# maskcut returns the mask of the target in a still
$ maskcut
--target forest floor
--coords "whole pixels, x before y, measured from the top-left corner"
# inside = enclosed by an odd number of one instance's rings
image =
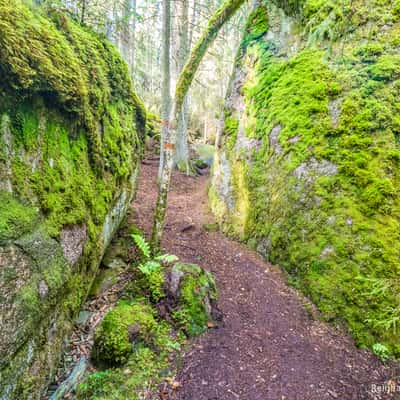
[[[350,337],[340,330],[321,322],[316,311],[309,301],[287,284],[284,274],[277,268],[265,262],[260,256],[243,245],[229,239],[219,232],[206,232],[205,224],[214,222],[207,208],[207,194],[208,176],[192,177],[176,172],[173,177],[169,201],[163,246],[168,253],[175,254],[183,261],[197,263],[213,272],[216,276],[219,293],[219,307],[223,314],[223,322],[216,328],[192,341],[190,348],[183,356],[176,380],[180,383],[179,389],[167,395],[160,395],[160,399],[195,400],[270,400],[377,399],[400,398],[377,393],[374,387],[395,378],[395,368],[384,364],[368,351],[358,349]],[[157,192],[156,177],[158,165],[154,158],[148,158],[142,166],[137,196],[134,205],[133,222],[149,234]]]

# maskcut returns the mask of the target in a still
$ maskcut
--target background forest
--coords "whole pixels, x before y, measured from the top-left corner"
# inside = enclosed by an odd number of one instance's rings
[[[162,30],[162,0],[76,0],[54,1],[46,0],[38,3],[46,7],[66,9],[72,17],[103,34],[116,45],[128,64],[136,92],[146,105],[146,109],[160,116],[161,110],[162,76],[162,51],[164,38]],[[186,108],[187,120],[191,134],[201,137],[206,141],[214,137],[219,124],[234,59],[238,48],[247,13],[246,8],[242,8],[222,29],[217,39],[205,58],[192,85]],[[171,54],[170,75],[171,97],[175,86],[178,76],[192,47],[196,42],[211,16],[222,3],[222,0],[175,0],[170,3],[170,23],[171,35],[170,50]]]

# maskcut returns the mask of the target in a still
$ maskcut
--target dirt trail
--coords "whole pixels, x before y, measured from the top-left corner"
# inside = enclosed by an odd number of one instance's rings
[[[169,205],[163,245],[167,252],[178,255],[183,261],[198,263],[216,274],[219,293],[219,306],[225,318],[222,324],[194,341],[190,351],[183,358],[183,364],[177,378],[182,385],[173,398],[184,400],[259,400],[386,399],[392,397],[373,393],[371,384],[380,384],[394,376],[394,369],[383,365],[376,357],[355,347],[351,339],[339,331],[311,317],[304,305],[308,302],[288,285],[279,269],[263,261],[256,253],[218,233],[204,232],[203,224],[212,220],[207,210],[207,177],[192,178],[176,172],[169,198]],[[142,166],[138,192],[134,207],[136,211],[134,218],[136,224],[149,233],[157,189],[155,182],[157,164],[151,161]]]

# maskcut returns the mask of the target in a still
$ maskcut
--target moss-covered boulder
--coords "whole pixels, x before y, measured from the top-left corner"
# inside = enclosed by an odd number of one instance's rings
[[[135,279],[127,288],[124,296],[127,300],[122,300],[107,314],[96,331],[92,357],[97,363],[110,366],[123,364],[127,362],[130,356],[138,345],[142,345],[155,349],[162,350],[165,344],[165,322],[169,320],[170,327],[174,326],[176,332],[181,331],[189,336],[196,336],[207,330],[209,324],[218,313],[216,305],[217,293],[215,282],[213,275],[196,264],[176,263],[173,267],[162,269],[158,275],[162,276],[163,292],[163,297],[156,297],[151,294],[152,286],[145,285],[143,281],[149,278],[148,274],[141,279]],[[149,303],[149,298],[157,303]]]
[[[0,1],[0,304],[0,398],[10,399],[37,398],[54,372],[64,341],[70,330],[72,322],[89,289],[104,251],[125,213],[134,192],[138,161],[140,157],[145,124],[145,111],[133,91],[126,65],[112,46],[104,39],[57,12],[46,15],[17,0],[12,2]]]
[[[171,325],[160,317],[153,305],[144,300],[137,299],[128,301],[122,299],[112,310],[108,312],[95,333],[95,342],[92,351],[92,360],[102,369],[86,377],[78,387],[76,393],[77,399],[125,399],[140,400],[150,393],[156,390],[158,384],[164,379],[174,375],[174,369],[170,364],[172,355],[180,349],[184,341],[184,335],[175,331]]]
[[[371,346],[380,342],[400,357],[398,323],[400,316],[400,240],[400,150],[399,146],[400,116],[399,2],[382,0],[331,1],[323,0],[266,1],[258,2],[250,17],[233,75],[227,100],[224,131],[220,148],[215,160],[212,186],[210,190],[210,204],[221,225],[233,235],[246,241],[271,261],[285,268],[292,282],[312,298],[328,320],[345,323],[360,345]]]
[[[120,302],[114,309],[107,313],[100,326],[96,331],[92,357],[96,362],[108,365],[119,365],[125,363],[134,351],[134,346],[140,342],[148,346],[153,345],[157,337],[157,323],[155,319],[155,313],[151,306],[138,303]]]
[[[172,309],[172,318],[181,330],[182,329],[188,336],[196,336],[206,331],[208,327],[208,323],[212,322],[216,309],[217,292],[214,278],[212,274],[195,264],[176,263],[168,273],[168,277],[166,280],[166,291],[169,296],[167,302],[171,297],[175,302],[174,306]]]

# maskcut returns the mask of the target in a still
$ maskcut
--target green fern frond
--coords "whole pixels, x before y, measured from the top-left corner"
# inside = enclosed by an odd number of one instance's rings
[[[151,253],[150,246],[142,236],[138,234],[133,234],[132,237],[137,247],[138,247],[142,254],[145,259],[149,259],[151,257]]]
[[[145,275],[150,275],[155,272],[159,270],[161,268],[161,264],[160,263],[156,261],[150,260],[145,263],[138,266],[139,270]]]

